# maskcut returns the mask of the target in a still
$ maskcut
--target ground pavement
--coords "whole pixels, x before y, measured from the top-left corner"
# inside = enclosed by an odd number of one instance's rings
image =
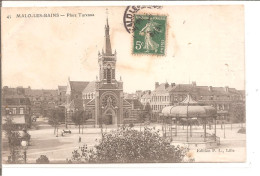
[[[36,159],[40,157],[40,155],[46,155],[52,163],[66,163],[66,159],[70,159],[74,150],[85,144],[89,147],[93,147],[94,145],[98,143],[101,138],[101,128],[96,128],[90,127],[84,128],[84,134],[79,134],[78,127],[73,127],[69,128],[72,133],[61,136],[61,131],[66,128],[60,126],[58,138],[54,133],[54,128],[47,124],[47,122],[43,119],[39,119],[34,125],[35,129],[29,130],[31,137],[31,144],[27,150],[27,157],[28,163],[35,163]],[[231,128],[226,126],[225,130],[217,126],[217,136],[220,136],[221,145],[216,148],[216,151],[210,150],[200,151],[196,149],[191,151],[191,155],[195,158],[195,162],[208,162],[212,161],[225,162],[241,162],[245,161],[246,151],[246,135],[237,133],[239,127],[238,123]],[[7,141],[5,138],[3,141],[3,163],[6,163],[7,157],[9,153],[7,145]],[[153,128],[161,131],[162,127],[160,124],[150,124],[149,127]],[[117,129],[113,125],[112,127],[104,128],[104,132]],[[194,127],[193,130],[195,132],[201,132],[204,130],[200,127]],[[181,126],[179,126],[177,131],[182,132],[187,131]],[[214,133],[213,127],[211,130],[207,129],[207,133]],[[137,130],[140,130],[140,126],[136,125],[134,128]],[[81,142],[79,142],[79,137],[81,137]],[[142,125],[141,129],[142,131],[144,127]],[[224,137],[224,130],[226,135]]]

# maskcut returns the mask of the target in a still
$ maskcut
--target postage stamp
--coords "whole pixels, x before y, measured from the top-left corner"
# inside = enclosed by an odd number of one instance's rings
[[[133,46],[132,50],[133,54],[144,54],[161,55],[165,55],[165,51],[166,33],[167,16],[154,15],[142,14],[136,14],[134,17],[134,23],[133,42]]]

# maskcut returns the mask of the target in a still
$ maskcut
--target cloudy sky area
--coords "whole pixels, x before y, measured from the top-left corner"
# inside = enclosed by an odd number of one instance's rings
[[[140,90],[154,89],[154,82],[185,83],[196,81],[197,85],[234,87],[238,89],[244,89],[245,80],[244,59],[244,11],[243,6],[166,6],[159,10],[141,10],[140,13],[147,13],[167,15],[168,20],[167,33],[167,55],[163,57],[131,55],[132,35],[126,32],[123,23],[123,15],[126,7],[108,7],[112,49],[117,51],[117,65],[116,76],[118,80],[121,75],[124,85],[124,91],[129,92]],[[102,49],[104,42],[104,27],[106,19],[106,7],[69,7],[59,8],[22,8],[18,9],[7,8],[2,10],[2,80],[4,85],[12,87],[21,86],[42,89],[55,88],[59,85],[66,85],[68,79],[78,81],[95,81],[98,74],[98,51]],[[94,14],[94,17],[70,17],[48,18],[15,18],[16,14],[53,13],[68,14],[66,13],[85,13]],[[13,17],[10,19],[5,18],[9,13]]]

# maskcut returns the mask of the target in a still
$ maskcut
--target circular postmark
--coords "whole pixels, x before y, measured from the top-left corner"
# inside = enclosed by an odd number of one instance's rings
[[[164,6],[159,6],[153,5],[155,6],[127,6],[127,7],[124,13],[123,20],[124,26],[126,30],[128,33],[132,33],[134,31],[133,22],[134,18],[133,18],[135,14],[141,10],[142,9],[146,9],[144,8],[151,9],[160,9]]]

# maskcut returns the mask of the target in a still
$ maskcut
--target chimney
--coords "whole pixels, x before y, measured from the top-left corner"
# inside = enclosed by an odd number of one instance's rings
[[[212,91],[212,86],[209,86],[209,91]]]
[[[225,92],[229,92],[229,87],[227,86],[225,86]]]
[[[196,81],[192,81],[192,86],[195,87],[196,85]]]
[[[155,88],[156,90],[158,86],[159,88],[159,82],[155,82]]]
[[[175,85],[175,83],[171,83],[171,87],[174,87]]]
[[[165,88],[166,90],[169,86],[169,84],[167,83],[165,83]]]

